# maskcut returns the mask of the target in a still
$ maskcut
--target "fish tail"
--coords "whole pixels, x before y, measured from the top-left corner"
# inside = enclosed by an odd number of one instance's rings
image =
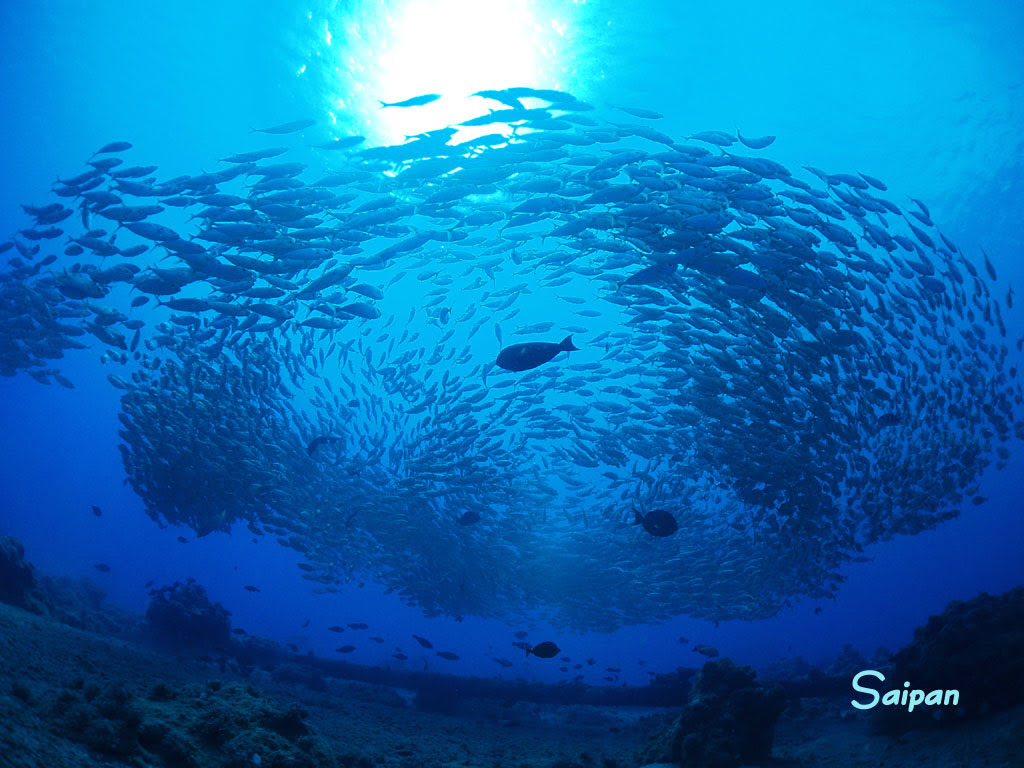
[[[565,351],[578,351],[580,348],[575,347],[572,341],[572,333],[562,340],[560,344],[561,349]]]
[[[643,518],[638,510],[633,508],[635,518],[632,525],[642,524]]]
[[[383,108],[391,106],[391,105],[386,102],[382,100],[378,100],[381,106],[381,108]]]
[[[525,653],[527,657],[529,656],[532,649],[528,644],[525,649]]]

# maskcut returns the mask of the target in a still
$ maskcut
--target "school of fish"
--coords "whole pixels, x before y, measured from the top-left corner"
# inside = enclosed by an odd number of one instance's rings
[[[709,130],[685,138],[656,129],[659,113],[635,107],[600,111],[562,91],[511,88],[474,94],[491,108],[479,117],[380,147],[350,135],[310,145],[302,138],[319,130],[309,119],[256,130],[292,144],[234,154],[200,174],[161,179],[153,165],[128,165],[126,140],[102,146],[81,171],[54,184],[54,202],[22,206],[30,221],[0,247],[12,253],[0,276],[0,372],[73,388],[56,363],[67,354],[98,354],[121,393],[120,449],[127,478],[155,522],[190,527],[198,536],[245,526],[303,554],[302,574],[321,591],[340,591],[352,578],[374,578],[429,615],[544,616],[562,627],[603,630],[685,614],[716,620],[769,617],[798,598],[829,599],[840,589],[844,566],[874,541],[924,531],[982,502],[977,481],[988,464],[1005,465],[1013,439],[1024,438],[1018,380],[1002,310],[1013,302],[987,257],[969,257],[939,231],[923,202],[891,203],[883,182],[867,174],[788,169],[758,153],[774,140]],[[381,106],[414,108],[441,97],[430,94]]]

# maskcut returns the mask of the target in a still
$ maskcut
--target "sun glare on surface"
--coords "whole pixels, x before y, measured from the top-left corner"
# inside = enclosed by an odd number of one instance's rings
[[[567,63],[572,59],[573,2],[526,0],[396,0],[355,3],[321,21],[320,55],[335,63],[329,87],[329,110],[338,116],[338,122],[378,143],[402,141],[404,137],[461,121],[500,105],[470,96],[475,91],[515,86],[572,89],[575,73]],[[381,108],[380,102],[398,102],[426,94],[438,94],[442,97],[424,106]]]

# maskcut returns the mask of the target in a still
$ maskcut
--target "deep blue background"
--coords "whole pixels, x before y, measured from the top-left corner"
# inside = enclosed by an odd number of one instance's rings
[[[534,86],[567,88],[597,104],[626,104],[657,109],[667,116],[658,127],[675,135],[716,128],[779,136],[767,156],[793,167],[808,164],[834,171],[862,171],[884,179],[898,205],[914,195],[927,203],[938,226],[970,254],[983,245],[1000,273],[999,294],[1023,284],[1024,144],[1024,7],[1015,2],[785,3],[596,2],[580,6],[523,2],[523,11],[569,19],[562,56],[548,59]],[[94,148],[118,138],[133,141],[135,161],[160,164],[162,178],[212,169],[218,157],[269,143],[247,136],[248,126],[312,116],[323,120],[340,88],[322,62],[334,54],[344,67],[345,36],[336,30],[331,46],[322,45],[324,19],[342,31],[348,5],[232,2],[146,3],[131,12],[123,2],[0,2],[0,179],[0,238],[27,223],[17,204],[46,202],[54,178],[75,173]],[[294,565],[297,557],[268,538],[255,545],[244,532],[194,541],[191,532],[156,528],[123,480],[116,444],[117,395],[93,351],[69,357],[62,367],[77,389],[44,388],[25,376],[0,382],[0,531],[23,539],[30,559],[46,572],[91,575],[120,603],[142,611],[147,598],[142,584],[195,577],[233,612],[236,625],[324,653],[353,639],[324,631],[329,624],[364,621],[389,641],[383,647],[363,641],[351,660],[380,663],[397,643],[418,661],[409,632],[425,635],[464,660],[430,664],[466,674],[495,674],[487,651],[518,660],[509,628],[497,622],[426,620],[369,586],[333,596],[314,596]],[[818,660],[849,642],[868,653],[881,643],[894,648],[908,641],[913,628],[952,599],[1005,590],[1024,581],[1021,445],[1015,442],[1007,471],[985,475],[981,491],[990,501],[935,531],[874,546],[872,563],[852,565],[838,600],[815,616],[810,602],[763,622],[712,625],[680,618],[664,626],[628,628],[608,636],[551,634],[573,659],[598,658],[588,678],[599,683],[604,666],[622,667],[624,680],[642,682],[644,669],[662,670],[703,661],[676,641],[681,633],[740,661],[759,664],[794,653]],[[358,105],[339,115],[341,126],[372,130],[376,114],[360,114]],[[554,666],[530,662],[506,673],[560,679]],[[1012,344],[1024,331],[1019,303],[1006,317]],[[352,14],[371,24],[370,3],[351,5]],[[96,561],[113,565],[109,575],[92,570]],[[386,87],[367,76],[366,92]],[[252,582],[263,590],[255,595],[241,589]],[[89,510],[94,503],[105,511],[99,520]],[[475,23],[487,24],[486,3]]]

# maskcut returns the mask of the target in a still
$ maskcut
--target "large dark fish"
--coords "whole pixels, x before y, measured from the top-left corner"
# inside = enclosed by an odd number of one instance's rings
[[[533,655],[542,658],[554,658],[561,650],[553,641],[545,641],[533,647],[527,647],[526,652],[526,656]]]
[[[640,524],[650,534],[657,537],[668,537],[675,533],[678,529],[678,525],[675,519],[669,512],[659,509],[653,510],[646,515],[642,515],[638,510],[634,509],[635,519],[633,525]]]
[[[579,349],[572,344],[572,336],[571,334],[559,343],[545,342],[529,342],[512,345],[502,350],[497,357],[496,364],[505,370],[517,372],[533,369],[551,360],[562,351],[575,351]]]
[[[468,510],[458,518],[458,523],[461,525],[466,526],[474,524],[480,521],[481,517],[475,510]]]

